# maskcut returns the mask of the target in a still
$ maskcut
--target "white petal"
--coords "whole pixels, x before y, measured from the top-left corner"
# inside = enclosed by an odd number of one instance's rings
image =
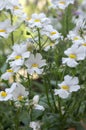
[[[23,53],[22,56],[24,58],[29,58],[30,54],[29,50],[28,52]]]
[[[73,59],[72,59],[68,58],[67,65],[70,67],[75,67],[79,64]]]
[[[84,60],[85,58],[85,51],[82,46],[78,48],[77,53],[77,60],[79,61],[80,60]]]
[[[34,109],[40,110],[44,111],[46,109],[42,106],[37,104],[35,106],[34,104]]]
[[[54,93],[55,91],[55,95],[59,95],[60,97],[64,99],[68,97],[69,95],[70,94],[66,91],[61,89],[57,90],[55,89]]]
[[[62,62],[63,64],[68,63],[66,62],[70,59],[68,58],[62,58]]]
[[[71,84],[74,85],[78,84],[79,82],[79,81],[77,77],[73,77],[71,81]]]
[[[78,78],[76,77],[68,76],[68,75],[64,77],[66,85],[70,86],[78,84],[79,82]]]
[[[72,78],[72,76],[68,75],[67,74],[64,78],[65,81],[69,81],[70,82]]]
[[[69,90],[69,92],[75,92],[79,90],[80,88],[80,86],[78,85],[73,85],[75,86],[71,86]]]
[[[33,104],[38,104],[39,100],[39,95],[35,95],[33,98]]]
[[[7,80],[14,74],[10,72],[7,72],[1,75],[1,79]]]
[[[37,59],[35,60],[41,60],[42,58],[41,54],[39,53],[37,53],[35,58]]]

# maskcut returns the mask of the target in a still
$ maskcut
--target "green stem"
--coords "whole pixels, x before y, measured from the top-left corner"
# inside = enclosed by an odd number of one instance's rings
[[[62,119],[62,114],[61,105],[61,101],[58,95],[58,104],[60,116]]]
[[[68,7],[66,10],[65,8],[65,11],[63,19],[64,23],[63,24],[63,32],[65,38],[67,34],[68,34],[69,30],[69,14],[68,16],[69,11],[68,13],[69,9]]]
[[[54,94],[52,88],[52,87],[48,78],[48,77],[47,75],[48,86],[49,84],[50,91],[52,98],[55,109],[55,111],[57,111],[57,107],[55,101]]]
[[[49,92],[48,91],[49,89],[46,82],[46,77],[44,77],[44,82],[43,82],[45,87],[45,91],[48,103],[48,104],[52,111],[52,106],[49,99]]]
[[[42,45],[43,48],[44,46],[48,40],[48,38],[47,38]]]
[[[68,10],[69,12],[69,8],[66,9],[66,15],[65,13],[66,17],[65,15],[66,19],[66,34],[68,34],[69,30],[69,17],[68,12],[69,14]]]
[[[30,32],[30,35],[35,43],[38,44],[38,43],[34,38],[32,34]]]
[[[41,45],[41,38],[40,33],[40,29],[38,27],[37,32],[38,30],[38,35],[39,47],[39,48],[40,53],[42,48]]]
[[[14,117],[15,129],[18,130],[19,130],[20,123],[19,119],[19,115],[21,110],[21,108],[17,108],[16,109],[15,104],[14,102],[11,102],[11,105],[15,107],[12,108],[15,108],[13,110],[15,110],[15,114],[14,111],[13,111]]]
[[[28,73],[27,75],[29,87],[29,96],[31,96],[31,82],[30,75]]]
[[[14,45],[14,35],[12,30],[11,35],[12,45]],[[10,10],[10,13],[11,25],[13,25],[13,16]]]

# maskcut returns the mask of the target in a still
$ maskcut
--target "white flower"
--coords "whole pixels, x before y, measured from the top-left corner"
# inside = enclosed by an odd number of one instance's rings
[[[76,45],[72,45],[72,47],[67,49],[64,53],[69,57],[67,58],[62,58],[62,63],[65,64],[66,64],[70,67],[76,67],[78,65],[77,61],[84,60],[85,58],[85,51],[83,51],[83,48]]]
[[[8,69],[5,73],[1,75],[1,79],[8,80],[9,80],[10,77],[14,75],[14,73],[12,69]]]
[[[53,3],[54,8],[58,8],[63,10],[67,7],[68,7],[69,4],[74,4],[74,0],[51,0],[52,5]]]
[[[23,9],[20,3],[19,4],[19,0],[0,0],[0,10],[4,10],[2,9],[8,10],[8,8],[11,12],[13,16],[14,15],[20,17],[22,18],[20,19],[24,18],[22,19],[26,18],[26,15],[23,11]]]
[[[27,97],[29,93],[29,92],[25,90],[25,88],[22,84],[18,83],[16,83],[14,82],[11,87],[11,88],[6,89],[6,91],[10,94],[12,94],[12,98],[14,101],[18,101],[16,100],[20,101],[24,98],[28,98]]]
[[[28,60],[26,60],[25,64],[28,69],[27,70],[29,74],[33,75],[34,73],[41,74],[42,74],[43,70],[43,68],[40,68],[46,65],[46,61],[42,59],[42,57],[40,53],[38,53],[34,56],[35,55],[31,54]]]
[[[26,19],[27,16],[26,13],[23,12],[23,7],[20,5],[17,6],[14,6],[13,10],[11,10],[12,15],[13,15],[17,16],[19,20],[22,20],[18,22],[21,22]]]
[[[77,77],[74,77],[67,75],[64,77],[64,81],[60,84],[57,85],[61,88],[59,89],[55,89],[54,93],[55,91],[55,95],[58,95],[62,98],[67,98],[69,95],[70,94],[73,92],[75,92],[79,90],[80,88],[79,84],[78,86],[79,81]]]
[[[37,13],[33,14],[32,15],[31,19],[28,20],[28,18],[26,22],[27,22],[29,27],[32,28],[41,28],[45,26],[43,25],[48,25],[50,22],[51,21],[47,18],[46,17],[44,13],[36,14]]]
[[[0,0],[0,10],[6,9],[4,10],[10,10],[12,14],[13,15],[17,16],[22,20],[26,19],[26,15],[23,11],[22,5],[19,3],[19,0]],[[20,22],[21,22],[21,21],[20,20]]]
[[[9,56],[8,57],[7,61],[10,60],[16,59],[20,59],[20,57],[27,58],[29,58],[30,52],[27,51],[27,44],[23,43],[19,44],[16,44],[12,47],[13,51],[13,53]]]
[[[12,94],[9,94],[6,90],[4,91],[0,91],[0,101],[7,101],[12,99]]]
[[[37,95],[33,97],[33,101],[34,109],[40,110],[44,111],[46,109],[44,107],[38,104],[39,100],[39,96]]]
[[[51,25],[46,25],[48,26],[44,26],[44,27],[41,31],[41,35],[45,35],[49,37],[52,41],[55,40],[59,40],[57,39],[62,38],[61,34],[57,31],[54,29],[53,28]]]
[[[84,53],[85,51],[85,59],[86,57],[86,39],[82,39],[84,40],[80,43],[79,42],[79,46],[81,46],[83,50]]]
[[[17,0],[0,0],[0,10],[7,9],[7,10],[10,9],[11,10],[15,7],[19,5],[19,1]]]
[[[21,69],[21,65],[22,66],[24,61],[20,59],[14,61],[10,62],[9,61],[10,67],[11,67],[13,71],[17,72]]]
[[[33,121],[31,122],[30,123],[30,127],[34,129],[32,130],[41,130],[40,124],[41,125],[39,121]]]
[[[6,0],[0,0],[0,10],[3,10],[4,9],[6,4],[5,1]]]
[[[82,42],[83,40],[76,31],[77,30],[73,30],[72,32],[71,30],[67,36],[68,39],[71,40],[73,41],[71,42],[78,44]]]
[[[11,26],[11,21],[8,19],[3,22],[0,22],[0,36],[5,37],[3,38],[8,38],[9,34],[17,28],[17,25],[13,26]]]
[[[12,54],[8,56],[7,63],[10,59],[11,60],[10,65],[10,66],[14,71],[18,71],[24,63],[25,58],[29,58],[30,54],[29,50],[28,52],[27,49],[27,44],[23,43],[21,44],[15,44],[12,49],[13,49],[13,50]]]

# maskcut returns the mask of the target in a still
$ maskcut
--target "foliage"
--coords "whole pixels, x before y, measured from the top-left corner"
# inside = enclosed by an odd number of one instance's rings
[[[83,0],[80,6],[78,1],[71,0],[70,2],[65,0],[61,1],[61,0],[56,1],[51,0],[51,6],[48,5],[49,1],[45,1],[46,6],[44,10],[48,17],[43,13],[34,13],[28,19],[28,15],[24,12],[22,6],[18,0],[13,1],[7,0],[7,2],[2,0],[0,8],[0,44],[0,84],[0,130],[62,130],[66,130],[73,127],[79,130],[84,130],[82,125],[85,121],[86,115],[85,110],[86,112],[86,93],[85,95],[86,89],[86,80],[85,82],[86,76],[85,74],[86,70],[86,14],[85,16],[86,11],[85,8],[86,2]],[[29,7],[35,10],[35,6],[32,2],[32,6]],[[37,10],[40,11],[40,9]]]

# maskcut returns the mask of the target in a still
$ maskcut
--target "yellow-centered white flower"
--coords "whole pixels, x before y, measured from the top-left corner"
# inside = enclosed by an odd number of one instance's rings
[[[9,35],[13,30],[14,32],[17,27],[17,25],[13,26],[11,26],[11,21],[8,19],[4,20],[6,21],[0,22],[0,37],[8,38]]]
[[[11,11],[15,6],[16,8],[19,4],[19,0],[0,0],[0,10],[6,9],[6,10],[10,9]]]
[[[64,52],[66,56],[67,55],[69,57],[65,58],[62,58],[62,63],[65,64],[70,67],[76,67],[78,64],[77,60],[78,61],[86,59],[85,58],[85,52],[82,47],[80,47],[76,45],[73,45]]]
[[[8,63],[10,63],[10,66],[15,72],[19,70],[24,63],[24,61],[27,57],[28,59],[30,55],[30,52],[26,49],[28,49],[27,46],[27,44],[25,43],[21,43],[23,44],[15,44],[12,49],[13,49],[13,50],[12,54],[8,56],[7,61],[7,62],[10,61],[12,61]]]
[[[28,98],[27,97],[29,93],[29,92],[25,90],[25,88],[22,84],[14,82],[11,87],[11,88],[6,89],[6,91],[10,94],[12,94],[12,100],[16,101],[20,101],[24,99],[24,98]]]
[[[1,75],[1,79],[8,80],[10,80],[8,79],[14,75],[14,71],[11,69],[7,69],[5,73]]]
[[[70,41],[71,39],[74,44],[78,44],[82,42],[83,41],[82,36],[81,38],[76,30],[73,30],[72,32],[71,30],[67,36],[67,37]]]
[[[74,1],[76,0],[51,0],[52,6],[52,7],[64,10],[67,6],[68,7],[69,4],[74,4]]]
[[[32,28],[40,28],[44,27],[45,24],[45,26],[49,24],[50,24],[50,19],[46,17],[47,16],[43,13],[38,14],[34,13],[36,14],[32,14],[31,18],[27,19],[26,18],[26,22],[27,22],[29,27]]]
[[[35,73],[40,74],[42,74],[43,70],[43,68],[42,67],[46,65],[46,60],[43,60],[41,55],[42,54],[38,53],[35,55],[31,54],[28,60],[26,60],[25,65],[27,68],[28,73],[32,75]]]
[[[0,91],[0,101],[5,101],[12,100],[12,93],[11,95],[8,91],[4,90],[6,91]]]
[[[78,86],[79,81],[77,77],[73,77],[69,75],[67,75],[64,77],[64,81],[61,83],[57,85],[61,88],[60,89],[56,89],[54,90],[55,94],[55,95],[59,95],[60,97],[66,99],[64,98],[68,98],[69,95],[73,92],[75,92],[79,90],[80,88],[79,84]]]
[[[48,26],[44,26],[44,27],[41,31],[41,35],[45,35],[49,37],[52,41],[57,40],[63,37],[61,35],[57,30],[54,29],[52,25],[46,25]]]

